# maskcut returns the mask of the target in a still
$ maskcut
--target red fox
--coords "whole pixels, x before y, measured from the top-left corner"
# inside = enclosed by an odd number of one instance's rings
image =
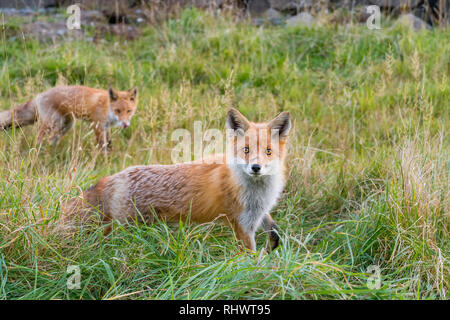
[[[0,129],[7,129],[13,126],[25,126],[40,120],[37,138],[37,142],[41,143],[46,134],[52,143],[56,143],[73,125],[75,118],[91,121],[94,125],[94,129],[99,146],[105,150],[111,147],[109,127],[116,125],[126,128],[130,125],[130,121],[137,108],[137,88],[126,91],[117,91],[111,88],[107,90],[97,89],[81,86],[58,86],[37,95],[34,99],[7,111],[0,112]]]
[[[232,109],[227,113],[226,128],[234,134],[228,137],[232,153],[212,155],[207,164],[204,160],[168,165],[133,166],[113,175],[100,179],[96,185],[83,192],[80,198],[68,202],[64,207],[64,219],[73,218],[87,219],[92,213],[99,212],[104,223],[115,219],[123,222],[131,218],[145,217],[150,220],[154,214],[169,221],[177,221],[181,218],[185,219],[189,216],[192,221],[201,223],[212,221],[218,218],[230,224],[238,240],[243,242],[244,246],[252,251],[256,251],[255,233],[260,226],[269,234],[271,250],[278,246],[279,238],[277,227],[270,215],[270,211],[276,203],[284,185],[284,162],[288,137],[291,125],[289,112],[283,112],[268,123],[250,123],[237,109]],[[211,159],[222,160],[212,163]],[[259,137],[266,135],[266,140]]]

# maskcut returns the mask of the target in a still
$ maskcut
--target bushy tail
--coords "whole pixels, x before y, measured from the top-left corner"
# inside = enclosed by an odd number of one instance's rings
[[[0,130],[3,129],[3,130],[8,129],[12,127],[19,127],[28,125],[32,124],[37,121],[38,116],[37,115],[37,109],[34,100],[31,100],[27,102],[8,110],[0,112]]]

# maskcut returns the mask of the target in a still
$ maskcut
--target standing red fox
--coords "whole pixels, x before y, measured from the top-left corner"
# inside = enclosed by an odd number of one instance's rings
[[[7,111],[0,112],[0,129],[7,129],[13,126],[23,126],[32,124],[39,119],[40,123],[37,138],[39,144],[47,134],[50,141],[56,143],[72,126],[76,118],[92,122],[99,146],[104,150],[111,146],[109,127],[116,125],[128,127],[137,107],[137,88],[126,91],[116,91],[111,88],[107,90],[97,89],[81,86],[58,86],[37,95],[34,99]]]
[[[215,163],[198,161],[169,165],[133,166],[111,176],[103,178],[94,186],[82,193],[81,197],[66,204],[64,211],[67,217],[86,219],[91,213],[100,212],[105,222],[115,219],[123,221],[137,216],[137,210],[143,218],[151,218],[153,213],[172,222],[190,215],[191,220],[201,223],[221,218],[232,226],[238,239],[249,249],[255,251],[255,232],[260,226],[269,233],[272,250],[278,245],[279,239],[276,226],[270,215],[270,211],[276,203],[284,185],[284,162],[288,137],[291,126],[289,112],[283,112],[268,123],[250,123],[238,110],[232,109],[227,114],[227,127],[233,134],[229,139],[232,153],[213,155],[208,160],[215,159]]]

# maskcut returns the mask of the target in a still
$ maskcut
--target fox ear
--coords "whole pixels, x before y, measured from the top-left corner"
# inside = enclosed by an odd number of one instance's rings
[[[118,93],[111,87],[109,87],[108,92],[109,96],[111,101],[114,101],[118,99]]]
[[[130,98],[133,100],[137,97],[138,89],[135,87],[129,90]]]
[[[291,123],[290,116],[289,112],[282,112],[269,122],[269,128],[272,130],[277,130],[278,133],[281,138],[286,138],[288,135],[291,128]]]
[[[242,131],[241,133],[246,132],[250,125],[248,120],[237,110],[233,108],[232,108],[228,111],[227,115],[226,124],[227,129],[231,129],[238,132]]]

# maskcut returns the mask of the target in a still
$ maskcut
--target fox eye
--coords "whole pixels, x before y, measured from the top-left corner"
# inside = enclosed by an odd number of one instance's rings
[[[244,153],[247,154],[249,153],[249,148],[248,147],[244,147],[243,150]]]
[[[131,113],[131,110],[128,110],[127,112],[128,114]]]
[[[116,113],[120,114],[121,112],[121,110],[120,109],[116,109]]]
[[[266,149],[265,153],[270,156],[272,153],[272,149],[270,148],[266,148]]]

